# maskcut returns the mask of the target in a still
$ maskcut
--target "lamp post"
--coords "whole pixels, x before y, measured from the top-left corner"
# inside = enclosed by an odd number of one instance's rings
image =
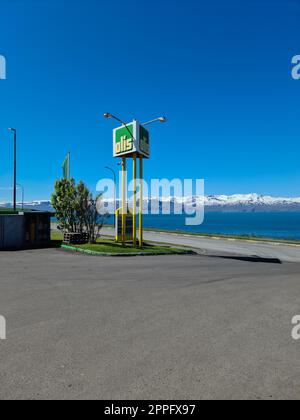
[[[109,119],[114,119],[118,122],[122,124],[127,130],[129,133],[131,137],[134,137],[132,132],[129,130],[128,126],[124,121],[110,113],[105,113],[104,116],[104,118]]]
[[[142,124],[142,126],[147,126],[154,123],[158,122],[165,123],[167,122],[167,118],[165,117],[160,117]]]
[[[9,128],[9,131],[13,133],[14,143],[14,178],[13,197],[13,204],[14,212],[16,212],[16,207],[17,189],[17,132],[15,128]]]

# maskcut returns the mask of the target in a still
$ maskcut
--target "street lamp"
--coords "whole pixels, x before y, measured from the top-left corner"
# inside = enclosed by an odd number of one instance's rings
[[[15,128],[9,128],[8,130],[13,133],[14,141],[14,175],[13,200],[13,204],[14,212],[16,212],[16,207],[17,189],[17,132]]]
[[[123,125],[127,130],[132,138],[134,138],[133,134],[129,129],[127,125],[124,121],[110,113],[106,113],[102,116],[104,116],[104,118],[109,119],[113,119],[117,121]]]
[[[126,125],[122,120],[110,113],[105,113],[104,116],[104,118],[109,119],[114,119],[121,123],[121,124]]]
[[[164,117],[160,117],[155,119],[142,124],[142,126],[146,126],[157,122],[165,123],[167,122],[167,118],[163,116]]]

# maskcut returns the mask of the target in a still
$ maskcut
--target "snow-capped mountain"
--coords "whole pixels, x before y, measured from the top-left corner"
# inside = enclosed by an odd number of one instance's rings
[[[162,199],[153,198],[149,200],[145,200],[144,207],[161,208],[165,205],[170,203],[173,210],[177,206],[185,206],[185,208],[205,206],[206,211],[233,211],[237,212],[274,211],[300,211],[300,197],[292,198],[276,197],[260,195],[253,193],[255,194],[238,194],[229,196],[227,195],[213,195],[202,197],[184,197],[182,198],[166,197]]]
[[[267,211],[300,211],[300,197],[291,198],[281,197],[275,197],[256,194],[238,194],[234,195],[213,195],[202,197],[169,197],[145,199],[142,206],[146,209],[153,209],[161,211],[164,205],[170,205],[172,213],[175,207],[183,207],[188,208],[197,206],[199,207],[204,205],[207,211],[240,211],[244,212]],[[33,201],[24,203],[24,208],[29,209],[54,212],[50,201]],[[12,208],[12,203],[0,203],[0,207],[5,208]],[[18,207],[21,208],[21,203],[18,203]]]
[[[54,212],[54,210],[51,205],[50,201],[45,200],[43,201],[37,201],[25,202],[24,204],[24,208],[26,209],[30,209],[38,211],[45,211]],[[0,208],[11,208],[13,207],[12,203],[8,202],[3,202],[1,203],[0,204]],[[17,203],[17,206],[19,209],[22,208],[22,203]]]
[[[214,195],[205,197],[204,202],[207,211],[218,211],[222,210],[227,211],[300,211],[300,197],[291,198],[281,197],[275,197],[256,194],[255,193],[246,195],[238,194],[229,196],[225,195]]]
[[[226,196],[228,195],[211,196],[205,197],[205,204],[208,205],[267,205],[271,206],[274,205],[281,205],[300,204],[300,197],[294,198],[288,198],[267,196],[255,194],[250,194],[246,195],[236,194],[238,195]]]

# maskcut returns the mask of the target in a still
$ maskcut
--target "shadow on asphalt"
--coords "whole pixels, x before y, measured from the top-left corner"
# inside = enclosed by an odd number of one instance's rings
[[[282,262],[280,259],[274,258],[265,258],[254,256],[250,257],[246,256],[224,256],[218,255],[220,256],[211,256],[214,258],[219,258],[224,259],[241,261],[245,262],[260,263],[278,264],[282,264]]]
[[[34,250],[49,249],[61,248],[62,242],[61,240],[53,240],[47,245],[43,246],[29,247],[31,246],[20,248],[12,248],[0,249],[0,252],[18,252]]]

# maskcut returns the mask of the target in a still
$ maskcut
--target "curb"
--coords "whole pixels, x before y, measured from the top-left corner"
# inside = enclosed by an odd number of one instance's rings
[[[161,256],[182,255],[198,255],[196,252],[189,250],[182,252],[177,252],[179,253],[174,252],[170,253],[149,252],[147,253],[143,252],[135,253],[102,253],[94,251],[86,250],[66,245],[61,245],[61,249],[63,249],[92,256],[105,257],[126,257],[147,256]]]

